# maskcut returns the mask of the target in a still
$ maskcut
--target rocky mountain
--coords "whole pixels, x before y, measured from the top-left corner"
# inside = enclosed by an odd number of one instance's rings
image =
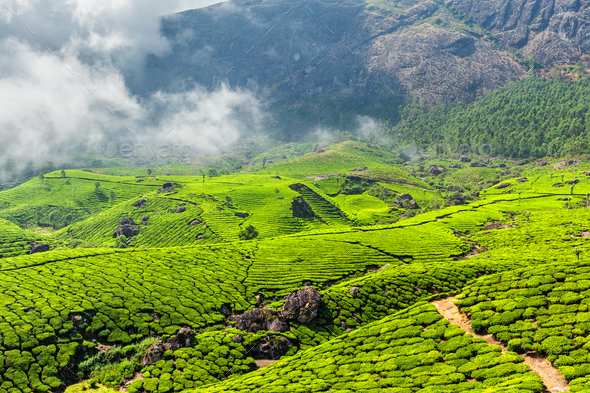
[[[575,63],[585,54],[590,53],[590,10],[588,1],[581,0],[450,0],[446,4],[466,14],[481,27],[490,31],[506,46],[518,50],[525,56],[534,56],[545,66],[568,64]]]
[[[399,106],[417,98],[428,104],[467,101],[525,76],[527,69],[507,48],[519,49],[524,55],[542,51],[546,63],[575,61],[584,51],[584,7],[574,1],[549,4],[548,0],[507,1],[450,0],[444,3],[430,0],[351,0],[323,2],[312,0],[289,2],[282,0],[235,0],[200,9],[191,10],[163,18],[162,31],[172,43],[172,50],[166,57],[150,57],[146,64],[146,79],[140,88],[147,92],[159,90],[174,91],[198,84],[210,90],[225,83],[233,88],[248,89],[255,92],[268,109],[267,126],[291,140],[322,124],[354,129],[359,115],[397,120]],[[561,40],[559,34],[570,26],[578,26],[565,34],[573,40]]]

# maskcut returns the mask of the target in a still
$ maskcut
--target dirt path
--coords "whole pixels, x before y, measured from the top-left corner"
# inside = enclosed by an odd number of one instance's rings
[[[260,360],[255,360],[256,365],[260,368],[266,367],[275,363],[279,361],[280,360],[262,359],[258,359]]]
[[[569,390],[569,385],[560,372],[544,357],[536,357],[529,354],[520,354],[524,358],[524,362],[530,366],[532,371],[536,372],[542,379],[548,392],[554,393],[559,392],[564,392]],[[506,352],[505,346],[500,342],[494,339],[491,334],[482,335],[474,332],[471,328],[471,322],[465,314],[461,313],[458,307],[454,305],[455,298],[451,297],[444,299],[435,301],[431,303],[438,309],[439,313],[452,323],[457,325],[475,337],[483,338],[491,345],[499,345],[502,349],[502,353]]]

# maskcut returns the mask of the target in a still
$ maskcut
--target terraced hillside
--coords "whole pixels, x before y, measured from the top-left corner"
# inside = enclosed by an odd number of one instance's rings
[[[0,200],[12,200],[0,213],[11,220],[2,221],[5,254],[0,263],[0,393],[125,390],[129,393],[170,393],[174,391],[429,392],[528,392],[589,390],[587,306],[590,220],[587,192],[587,164],[575,162],[518,165],[509,161],[472,166],[456,158],[440,157],[393,168],[414,183],[374,177],[369,170],[324,174],[310,166],[304,175],[291,177],[262,170],[218,176],[187,176],[121,177],[85,172],[52,173],[42,179],[55,193],[39,192],[40,178],[0,194]],[[28,202],[35,212],[50,208],[76,215],[83,207],[69,208],[64,192],[75,184],[98,198],[96,211],[77,216],[68,223],[33,223],[24,213]],[[47,244],[50,251],[27,255],[32,242]],[[98,196],[109,184],[118,196],[102,201]],[[329,165],[347,167],[347,162],[337,160]]]

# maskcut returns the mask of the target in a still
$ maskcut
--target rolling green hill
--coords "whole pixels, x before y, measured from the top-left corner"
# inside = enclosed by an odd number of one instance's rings
[[[572,161],[517,165],[509,160],[481,160],[483,167],[445,157],[401,164],[394,154],[357,142],[346,142],[259,168],[218,176],[155,175],[148,177],[125,177],[80,171],[55,172],[0,193],[3,236],[0,269],[0,393],[116,390],[124,386],[129,393],[171,393],[175,391],[243,391],[442,392],[553,391],[553,381],[530,359],[537,359],[573,391],[585,391],[590,372],[587,368],[586,273],[589,258],[586,244],[590,231],[588,164]],[[322,300],[311,320],[283,320],[281,314],[294,294],[311,285]],[[265,322],[280,321],[287,327],[273,330],[239,323],[255,309],[266,313]],[[37,222],[37,211],[70,214],[71,222]],[[112,236],[128,218],[139,232],[124,240]],[[51,251],[28,255],[32,242],[47,243]],[[395,202],[408,192],[418,206]],[[292,164],[301,168],[292,176],[282,170]],[[429,173],[430,164],[445,168],[438,174]],[[85,197],[71,197],[74,188]],[[187,341],[178,337],[189,332]]]

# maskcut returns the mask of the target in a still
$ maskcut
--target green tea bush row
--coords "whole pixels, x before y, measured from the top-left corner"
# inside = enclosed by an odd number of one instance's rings
[[[590,304],[590,262],[584,261],[575,264],[543,264],[533,267],[515,270],[481,278],[464,290],[456,304],[471,317],[473,330],[491,333],[511,350],[522,353],[532,351],[542,354],[557,367],[567,380],[579,385],[583,379],[590,377],[590,360],[589,356],[590,344],[590,319],[588,311]]]
[[[541,392],[543,388],[542,382],[537,374],[532,373],[521,357],[511,352],[503,354],[498,346],[489,346],[485,340],[473,337],[457,326],[451,324],[438,313],[434,306],[426,304],[414,307],[296,354],[288,359],[250,374],[196,390],[200,392],[250,392],[254,391],[281,392],[287,390],[291,392],[370,392],[381,390],[398,392],[459,391],[486,391],[507,392],[515,388],[520,392]]]

